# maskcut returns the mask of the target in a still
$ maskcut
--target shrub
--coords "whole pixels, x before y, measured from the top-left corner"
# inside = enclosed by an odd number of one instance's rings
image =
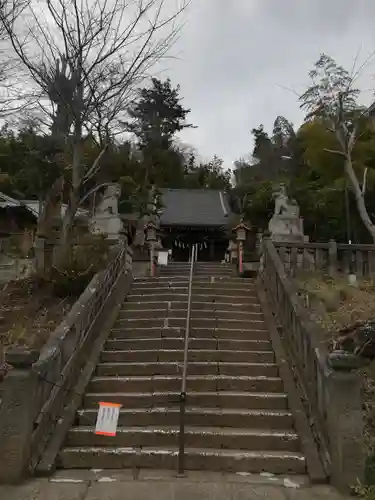
[[[71,296],[79,296],[85,289],[94,275],[99,271],[105,267],[111,254],[110,244],[104,236],[87,233],[83,235],[77,235],[72,244],[63,264],[59,268],[53,267],[48,279],[53,285],[53,293],[58,296],[62,297]]]

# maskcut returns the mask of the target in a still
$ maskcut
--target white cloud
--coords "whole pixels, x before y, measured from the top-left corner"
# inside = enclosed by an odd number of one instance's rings
[[[323,51],[336,58],[339,63],[350,69],[359,50],[359,62],[363,62],[375,49],[375,34],[373,23],[375,16],[375,0],[357,0],[355,6],[351,0],[232,0],[193,0],[188,13],[188,21],[174,50],[180,58],[168,62],[162,75],[171,77],[173,84],[181,84],[181,94],[185,97],[184,104],[192,109],[190,121],[198,125],[198,129],[188,130],[180,135],[183,141],[192,143],[203,156],[220,155],[227,165],[251,150],[250,129],[263,123],[269,131],[277,115],[283,115],[298,125],[303,119],[295,94],[289,88],[301,93],[308,82],[308,72]],[[369,103],[374,87],[375,59],[367,67],[359,82],[360,88],[367,90],[363,97]]]

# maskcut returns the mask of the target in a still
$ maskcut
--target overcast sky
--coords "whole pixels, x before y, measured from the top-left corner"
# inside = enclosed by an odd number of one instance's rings
[[[269,133],[276,117],[281,114],[297,125],[303,120],[296,95],[291,90],[302,92],[308,82],[308,72],[322,52],[326,52],[350,70],[359,51],[359,65],[364,62],[375,49],[375,0],[193,0],[187,15],[188,21],[173,52],[179,54],[178,60],[168,62],[164,75],[171,77],[173,84],[180,84],[185,106],[191,108],[190,121],[199,127],[194,130],[187,130],[181,134],[181,139],[197,148],[202,157],[209,157],[217,154],[225,160],[225,166],[230,168],[234,160],[249,153],[252,148],[250,130],[262,122]],[[375,88],[375,58],[367,66],[359,84],[366,91],[363,101],[371,101],[371,87]]]

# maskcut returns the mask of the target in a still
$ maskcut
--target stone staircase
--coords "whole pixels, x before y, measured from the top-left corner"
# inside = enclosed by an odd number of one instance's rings
[[[191,470],[206,470],[238,472],[306,473],[306,460],[300,450],[300,441],[294,429],[294,423],[266,326],[253,281],[237,278],[230,264],[197,263],[193,286],[187,389],[186,428],[186,469]],[[156,278],[137,278],[103,349],[95,375],[88,386],[83,405],[59,455],[58,466],[64,468],[92,468],[96,469],[137,468],[177,469],[179,422],[179,407],[187,302],[189,263],[172,263]],[[122,404],[117,435],[113,437],[98,436],[93,433],[100,400]]]

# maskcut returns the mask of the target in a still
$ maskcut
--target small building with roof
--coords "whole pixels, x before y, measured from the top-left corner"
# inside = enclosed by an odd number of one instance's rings
[[[16,233],[20,233],[26,229],[33,229],[36,227],[37,219],[37,215],[23,202],[5,194],[0,191],[0,236],[4,236]]]
[[[227,193],[219,190],[203,189],[160,189],[160,199],[162,207],[160,211],[160,234],[163,247],[171,249],[173,260],[180,261],[188,260],[192,244],[198,244],[198,260],[203,261],[221,261],[224,257],[230,240],[233,221],[233,215],[229,206]]]

